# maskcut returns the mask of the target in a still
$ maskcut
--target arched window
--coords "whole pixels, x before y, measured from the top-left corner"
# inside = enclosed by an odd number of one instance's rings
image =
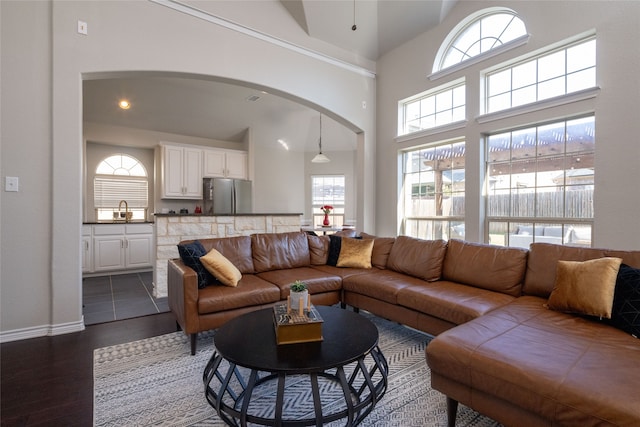
[[[127,218],[126,211],[130,212],[129,220],[145,220],[148,207],[148,184],[146,168],[135,158],[126,154],[119,153],[103,159],[97,166],[94,181],[94,204],[96,211],[96,217],[98,221],[123,221]]]
[[[468,17],[455,27],[447,37],[441,47],[435,59],[433,69],[434,73],[455,65],[477,56],[498,48],[508,43],[527,35],[526,26],[513,10],[502,8],[490,8],[478,12]]]

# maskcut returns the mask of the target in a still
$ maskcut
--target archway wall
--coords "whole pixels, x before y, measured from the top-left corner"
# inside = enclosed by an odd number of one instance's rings
[[[123,72],[159,72],[244,82],[249,85],[272,90],[313,106],[359,133],[359,148],[371,153],[358,156],[364,163],[357,166],[358,206],[357,222],[364,231],[374,232],[374,174],[373,155],[375,148],[375,80],[372,73],[334,63],[182,13],[152,2],[27,2],[2,6],[3,52],[9,31],[21,31],[16,35],[25,52],[35,46],[39,49],[25,63],[3,65],[3,87],[11,85],[10,77],[30,79],[29,67],[45,67],[35,78],[47,77],[47,81],[35,86],[21,80],[23,92],[31,99],[42,99],[45,105],[40,111],[11,112],[7,134],[36,121],[45,125],[30,138],[38,157],[50,163],[40,171],[31,171],[43,182],[49,182],[50,191],[44,200],[25,200],[25,204],[39,204],[48,214],[41,217],[42,224],[33,224],[38,236],[26,229],[21,231],[21,239],[52,243],[43,253],[50,260],[35,267],[9,251],[9,243],[2,235],[2,292],[12,299],[2,298],[2,334],[7,335],[19,330],[32,335],[55,334],[82,329],[80,225],[82,221],[82,79]],[[35,279],[39,282],[29,294],[5,289],[6,283],[31,282]],[[19,219],[19,211],[3,209],[2,226]],[[88,22],[88,35],[77,34],[77,20]],[[45,26],[27,38],[35,24],[34,16]],[[38,314],[29,313],[26,308],[38,306]],[[238,1],[238,7],[251,7]],[[5,31],[5,22],[13,22]],[[288,19],[283,8],[282,19]]]

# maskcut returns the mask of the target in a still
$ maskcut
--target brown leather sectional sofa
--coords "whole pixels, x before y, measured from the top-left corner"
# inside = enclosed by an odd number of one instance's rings
[[[193,355],[198,332],[216,328],[228,320],[243,313],[271,306],[287,298],[290,284],[296,280],[306,281],[314,305],[349,305],[437,336],[427,347],[427,361],[431,369],[433,387],[447,395],[450,425],[454,425],[458,401],[506,425],[522,426],[531,425],[640,425],[640,342],[629,334],[594,320],[550,310],[543,306],[554,285],[556,260],[583,260],[609,256],[621,257],[628,266],[640,267],[640,251],[630,252],[566,247],[541,243],[532,245],[530,251],[459,241],[426,241],[403,236],[395,238],[374,238],[370,268],[336,267],[332,261],[336,254],[327,237],[312,236],[299,232],[199,240],[206,250],[217,249],[243,273],[237,287],[213,285],[199,289],[197,274],[179,259],[170,260],[168,276],[169,305],[183,331],[190,335]]]

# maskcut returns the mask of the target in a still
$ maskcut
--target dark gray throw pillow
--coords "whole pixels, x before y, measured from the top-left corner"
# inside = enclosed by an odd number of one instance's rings
[[[209,273],[201,262],[200,257],[205,256],[207,253],[201,242],[197,240],[191,243],[177,245],[180,256],[185,265],[191,268],[196,272],[198,280],[198,288],[201,289],[214,282],[215,278]]]
[[[611,318],[608,322],[613,326],[622,330],[638,338],[640,337],[640,270],[629,266],[625,264],[621,264],[617,277]]]
[[[328,253],[327,261],[327,265],[336,266],[339,256],[341,248],[342,237],[333,235],[328,236],[330,239]]]

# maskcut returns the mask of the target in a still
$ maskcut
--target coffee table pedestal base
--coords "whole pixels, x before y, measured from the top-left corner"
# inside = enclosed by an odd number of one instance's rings
[[[386,392],[387,386],[388,366],[385,358],[377,345],[371,351],[349,364],[334,367],[318,372],[304,370],[300,372],[292,371],[271,373],[242,367],[228,361],[219,353],[215,352],[206,367],[203,376],[207,401],[214,408],[225,423],[232,426],[245,426],[249,423],[268,426],[318,426],[344,419],[345,426],[356,426],[370,413]],[[299,412],[299,417],[290,417],[285,389],[289,386],[288,382],[294,382],[298,386],[310,384],[313,405],[307,404],[308,408],[296,408]],[[265,412],[265,407],[272,408]]]

